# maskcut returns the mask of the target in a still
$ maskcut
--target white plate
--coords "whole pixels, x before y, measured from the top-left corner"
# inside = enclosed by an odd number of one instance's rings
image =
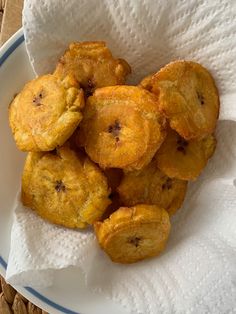
[[[8,125],[8,106],[15,93],[19,91],[27,81],[33,78],[34,74],[29,62],[25,47],[22,28],[9,39],[7,43],[0,49],[0,154],[2,167],[0,185],[0,272],[4,277],[7,264],[10,241],[10,234],[12,219],[12,213],[14,206],[14,202],[19,185],[25,155],[17,150]],[[15,287],[19,292],[32,302],[50,313],[66,313],[71,314],[75,313],[92,314],[108,313],[117,314],[125,314],[124,309],[120,306],[106,299],[100,294],[91,293],[85,286],[82,275],[78,269],[70,267],[69,269],[58,271],[55,281],[54,286],[46,289],[33,289],[29,287]]]

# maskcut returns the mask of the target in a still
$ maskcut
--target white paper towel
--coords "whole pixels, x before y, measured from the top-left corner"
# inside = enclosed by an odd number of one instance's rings
[[[15,213],[12,231],[11,248],[7,272],[7,279],[14,284],[47,286],[53,282],[54,270],[64,268],[72,265],[81,267],[86,276],[88,287],[102,291],[105,295],[125,306],[129,313],[151,314],[162,313],[236,313],[236,188],[236,121],[236,67],[236,1],[183,1],[121,0],[117,1],[101,0],[40,1],[27,0],[24,7],[23,22],[28,54],[37,75],[53,70],[57,60],[71,41],[86,40],[106,40],[114,55],[126,59],[131,64],[133,72],[130,82],[135,83],[145,76],[171,60],[179,58],[196,60],[210,69],[216,79],[221,95],[221,119],[225,120],[218,123],[217,133],[218,145],[215,155],[198,181],[190,185],[184,207],[173,219],[171,235],[167,249],[161,257],[126,266],[113,264],[98,247],[93,234],[89,231],[81,232],[68,230],[54,226],[44,221],[18,203]]]

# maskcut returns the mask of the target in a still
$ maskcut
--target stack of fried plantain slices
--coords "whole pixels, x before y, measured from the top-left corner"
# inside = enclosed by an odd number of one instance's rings
[[[170,218],[183,205],[189,180],[196,180],[215,151],[216,143],[214,132],[219,113],[219,97],[215,83],[210,73],[200,64],[190,61],[175,61],[168,64],[157,72],[144,78],[138,86],[124,85],[127,76],[132,70],[125,60],[115,58],[104,42],[82,42],[71,44],[60,59],[53,74],[47,74],[30,81],[14,99],[9,108],[9,121],[16,144],[20,150],[28,152],[22,178],[22,203],[48,221],[65,227],[82,229],[92,225],[101,248],[105,251],[112,261],[118,263],[132,263],[158,255],[164,250],[170,233]]]
[[[84,228],[101,218],[111,202],[110,197],[111,190],[108,186],[107,178],[101,169],[81,151],[74,144],[75,132],[83,118],[83,112],[87,97],[92,94],[97,87],[110,86],[125,83],[125,79],[132,69],[125,60],[114,58],[104,42],[85,42],[81,43],[73,43],[60,59],[53,74],[47,74],[39,77],[27,83],[9,106],[9,121],[16,144],[20,150],[29,152],[27,156],[22,179],[22,203],[31,208],[42,217],[53,223],[70,228]]]

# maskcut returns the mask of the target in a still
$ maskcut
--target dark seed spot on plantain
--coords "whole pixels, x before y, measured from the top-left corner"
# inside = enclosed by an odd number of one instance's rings
[[[204,97],[201,93],[197,92],[197,96],[199,101],[201,105],[204,105],[205,101],[204,103]]]
[[[119,135],[121,128],[120,124],[118,120],[117,121],[116,119],[114,124],[109,126],[108,128],[108,132],[112,134],[114,137],[116,142],[119,142],[120,140]]]
[[[33,101],[33,102],[35,106],[39,106],[42,105],[41,101],[43,97],[43,93],[41,91],[38,95],[34,96]]]
[[[181,146],[178,146],[177,149],[177,151],[181,152],[185,155],[186,154],[186,150],[185,147]]]
[[[141,238],[137,237],[133,237],[129,239],[129,243],[135,246],[136,247],[138,247],[140,242]]]
[[[188,142],[182,138],[180,138],[177,140],[177,144],[180,146],[187,147],[188,146]]]
[[[56,181],[55,190],[58,192],[62,192],[60,191],[65,192],[66,188],[62,181],[60,180],[58,181]]]
[[[164,189],[170,190],[172,187],[172,179],[170,178],[168,178],[164,184],[162,186],[162,190],[166,190]]]
[[[178,147],[177,145],[177,151],[182,152],[185,156],[186,152],[186,149],[188,145],[188,142],[182,138],[180,136],[179,139],[178,138],[177,143]]]

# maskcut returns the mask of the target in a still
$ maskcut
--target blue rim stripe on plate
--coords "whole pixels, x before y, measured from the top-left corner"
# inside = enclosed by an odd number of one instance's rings
[[[12,53],[24,40],[24,35],[21,35],[7,50],[0,58],[0,67]]]
[[[5,270],[7,268],[7,264],[1,256],[0,257],[0,263],[3,267]]]
[[[76,312],[75,312],[63,307],[60,305],[52,301],[41,294],[34,289],[30,287],[24,287],[27,291],[42,301],[48,305],[49,305],[54,308],[64,313],[69,314],[80,314]],[[4,259],[0,256],[0,263],[3,267],[5,269],[7,268],[7,264]]]
[[[75,312],[63,307],[60,305],[52,301],[41,294],[32,288],[30,287],[25,287],[25,289],[39,299],[45,303],[58,310],[64,313],[69,314],[80,314],[77,312]]]
[[[34,289],[30,287],[24,287],[27,291],[46,304],[57,310],[61,311],[62,313],[69,314],[80,314],[77,312],[75,312],[64,307],[52,301],[44,296]],[[2,65],[7,59],[15,50],[18,46],[24,42],[24,35],[21,35],[6,51],[0,58],[0,66],[2,66]],[[7,265],[7,264],[5,260],[0,256],[0,264],[6,271]]]

